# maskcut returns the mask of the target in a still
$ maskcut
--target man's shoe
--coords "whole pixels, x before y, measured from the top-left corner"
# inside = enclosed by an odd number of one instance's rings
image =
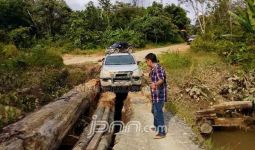
[[[155,139],[161,139],[166,137],[166,135],[157,134],[154,138]]]

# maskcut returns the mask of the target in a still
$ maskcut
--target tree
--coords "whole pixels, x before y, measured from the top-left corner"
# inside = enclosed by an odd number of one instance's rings
[[[111,18],[110,16],[111,23],[110,23],[112,28],[114,29],[118,29],[120,28],[122,29],[129,28],[130,22],[132,22],[133,19],[137,17],[142,16],[144,15],[144,11],[143,8],[139,8],[134,6],[132,6],[129,4],[117,2],[116,5],[113,6],[112,13]]]
[[[159,42],[174,42],[178,41],[178,30],[176,26],[171,22],[171,18],[162,15],[160,16],[155,16],[149,17],[151,16],[146,16],[139,18],[135,19],[132,23],[132,26],[134,30],[142,33],[145,35],[145,39],[150,41],[158,43]]]
[[[164,15],[163,5],[154,1],[152,5],[153,6],[148,7],[147,10],[147,14],[151,16],[157,16]]]
[[[106,29],[108,25],[107,24],[107,18],[101,15],[103,13],[101,9],[97,8],[93,3],[94,2],[89,2],[86,6],[86,10],[79,12],[73,12],[70,18],[69,23],[69,29],[67,33],[67,37],[69,37],[73,42],[74,40],[74,45],[75,47],[84,48],[94,48],[98,46],[99,45],[100,47],[101,38],[102,34]]]
[[[167,5],[164,9],[165,12],[170,16],[173,23],[181,30],[185,29],[185,31],[188,27],[190,23],[190,21],[185,10],[179,6],[177,6],[174,4],[170,5]]]
[[[0,0],[0,27],[7,29],[8,28],[15,28],[19,26],[28,27],[29,25],[30,27],[31,21],[25,9],[26,3],[22,0]]]
[[[107,22],[109,28],[110,26],[110,21],[109,17],[111,12],[111,5],[110,0],[98,0],[100,5],[101,6],[103,10],[102,17],[104,17],[104,15],[107,19]]]
[[[110,12],[111,6],[111,4],[110,0],[98,0],[100,5],[104,11],[109,12]]]
[[[183,4],[189,4],[192,8],[195,14],[197,21],[198,21],[201,32],[203,35],[206,31],[206,15],[208,11],[209,11],[212,6],[211,5],[216,2],[212,0],[178,0]]]
[[[63,25],[67,23],[71,10],[67,5],[64,0],[35,0],[37,1],[32,1],[31,4],[32,5],[30,8],[31,18],[33,18],[34,23],[40,35],[51,37],[52,35],[53,37],[57,34],[62,34],[63,30],[62,30]]]
[[[246,6],[246,7],[244,10],[242,7],[238,7],[237,12],[238,13],[235,13],[231,11],[229,11],[229,14],[248,32],[255,33],[255,0],[245,0]]]

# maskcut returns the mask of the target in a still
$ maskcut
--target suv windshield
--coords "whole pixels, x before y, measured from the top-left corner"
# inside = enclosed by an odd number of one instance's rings
[[[131,56],[133,55],[121,55],[117,56],[109,56],[106,58],[105,65],[122,65],[135,64],[135,61],[133,57]]]

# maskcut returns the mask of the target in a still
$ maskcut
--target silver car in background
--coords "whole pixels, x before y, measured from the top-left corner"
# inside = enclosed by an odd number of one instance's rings
[[[189,36],[187,40],[187,44],[189,45],[196,39],[197,35],[192,35],[190,36]]]
[[[102,90],[108,91],[121,92],[123,91],[126,92],[126,90],[131,91],[139,91],[141,86],[142,80],[142,71],[140,70],[138,65],[133,55],[129,53],[112,53],[114,54],[109,54],[105,56],[100,74],[100,81]]]

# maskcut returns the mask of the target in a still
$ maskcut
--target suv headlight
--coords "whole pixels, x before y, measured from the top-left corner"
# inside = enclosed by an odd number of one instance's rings
[[[110,71],[109,71],[103,70],[105,71],[101,71],[100,76],[100,78],[111,78],[112,74]]]
[[[133,71],[133,75],[131,76],[136,77],[141,77],[142,75],[142,73],[140,69],[137,69]]]

